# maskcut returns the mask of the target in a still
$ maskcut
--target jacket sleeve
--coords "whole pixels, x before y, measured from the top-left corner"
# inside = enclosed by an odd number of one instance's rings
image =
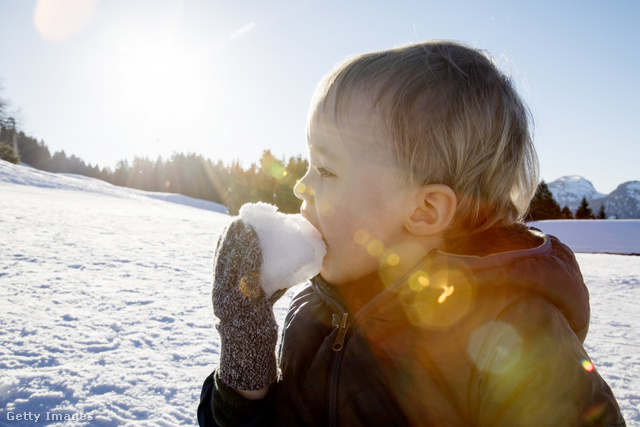
[[[487,426],[587,426],[624,426],[625,422],[610,388],[598,373],[579,340],[559,310],[544,298],[535,296],[527,296],[508,306],[496,320],[480,326],[469,337],[467,352],[475,366],[476,378],[471,381],[471,395],[476,396],[478,425]]]
[[[267,396],[260,400],[249,400],[244,398],[220,381],[216,370],[205,380],[202,388],[201,399],[198,408],[198,422],[201,427],[216,426],[224,427],[239,426],[265,426],[272,425],[271,401],[275,392],[276,384],[271,385]]]

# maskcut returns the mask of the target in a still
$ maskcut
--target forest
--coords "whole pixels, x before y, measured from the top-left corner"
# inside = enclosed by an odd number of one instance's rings
[[[21,131],[17,131],[13,119],[0,116],[0,159],[16,163],[23,162],[35,168],[49,172],[77,174],[100,179],[113,184],[147,191],[177,193],[222,204],[228,207],[230,215],[235,215],[243,204],[260,201],[274,204],[284,213],[298,213],[302,202],[294,196],[293,188],[307,171],[308,161],[300,156],[285,159],[275,157],[268,148],[264,150],[258,164],[253,163],[245,169],[238,160],[226,165],[221,160],[213,161],[195,153],[175,153],[168,159],[159,158],[152,160],[146,157],[135,157],[131,162],[122,159],[114,169],[88,164],[74,155],[69,156],[63,151],[51,153],[44,141],[39,141]],[[603,205],[595,215],[584,198],[575,214],[565,205],[562,209],[554,199],[545,182],[541,180],[530,206],[526,221],[557,219],[582,219],[607,218]],[[2,113],[2,103],[0,99],[0,113]]]
[[[177,193],[222,204],[228,207],[230,215],[236,214],[240,206],[245,203],[261,201],[275,204],[281,212],[294,213],[299,211],[301,201],[294,196],[293,188],[299,179],[307,172],[308,161],[300,156],[292,157],[287,160],[277,158],[268,150],[264,150],[258,164],[252,164],[244,169],[238,160],[226,165],[220,161],[213,161],[195,153],[175,153],[168,159],[159,158],[152,160],[146,157],[135,157],[131,162],[124,160],[118,162],[115,169],[88,164],[74,155],[68,156],[63,150],[51,154],[46,144],[20,132],[14,132],[10,126],[0,125],[0,141],[2,145],[3,159],[16,163],[20,161],[38,169],[50,172],[77,174],[100,179],[113,184],[148,191]],[[12,144],[15,133],[17,153],[12,153]]]

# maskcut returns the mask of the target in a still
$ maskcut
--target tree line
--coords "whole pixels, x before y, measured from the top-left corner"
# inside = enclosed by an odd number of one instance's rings
[[[561,208],[554,198],[546,183],[543,179],[539,184],[533,199],[530,205],[527,221],[562,219],[606,219],[607,215],[605,207],[603,203],[601,203],[598,213],[594,214],[585,197],[583,197],[580,204],[575,213],[571,211],[567,205]]]
[[[230,214],[237,214],[239,207],[245,203],[261,201],[277,205],[281,212],[290,213],[299,212],[301,201],[294,196],[293,189],[299,179],[305,174],[308,167],[308,161],[300,156],[291,157],[287,160],[274,157],[270,150],[265,150],[257,164],[253,163],[247,168],[243,168],[238,160],[226,165],[221,161],[214,162],[194,153],[175,153],[168,159],[158,157],[155,161],[145,157],[135,157],[132,162],[125,160],[118,162],[115,169],[88,164],[74,155],[69,156],[63,151],[54,152],[53,156],[44,141],[38,141],[9,125],[5,122],[0,123],[0,158],[15,163],[23,162],[35,168],[49,172],[77,174],[97,178],[116,185],[148,191],[178,193],[195,198],[212,201],[227,206]],[[14,140],[17,146],[17,152],[13,147]]]
[[[35,168],[51,172],[76,174],[97,178],[116,185],[156,192],[171,192],[226,205],[230,214],[235,215],[244,203],[254,203],[259,201],[275,204],[281,212],[294,213],[299,211],[301,201],[294,196],[293,188],[306,172],[309,162],[300,156],[278,159],[268,150],[264,151],[258,164],[253,163],[247,168],[243,168],[238,160],[228,165],[220,161],[214,162],[194,153],[174,153],[168,160],[160,157],[154,161],[146,157],[135,157],[131,163],[126,160],[119,161],[114,171],[107,167],[100,168],[96,165],[87,164],[81,159],[73,155],[69,156],[63,151],[56,152],[52,155],[45,143],[16,130],[14,120],[3,115],[6,103],[0,98],[0,158],[15,163],[22,161]],[[543,179],[539,185],[530,206],[526,221],[558,219],[606,219],[607,215],[604,204],[595,215],[584,197],[574,214],[566,205],[560,209]]]

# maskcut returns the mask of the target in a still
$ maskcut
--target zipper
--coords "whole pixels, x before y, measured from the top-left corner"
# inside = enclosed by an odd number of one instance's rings
[[[337,335],[332,346],[332,349],[334,353],[329,382],[328,393],[328,406],[329,426],[338,426],[338,419],[337,415],[338,409],[338,383],[340,370],[343,354],[344,345],[349,326],[349,313],[345,311],[342,316]]]
[[[345,312],[342,317],[342,321],[340,323],[338,333],[332,347],[333,352],[338,352],[342,350],[349,325],[348,320],[349,322],[349,313]]]
[[[337,311],[342,313],[342,318],[338,327],[338,332],[332,346],[334,354],[330,373],[328,391],[328,411],[329,425],[333,427],[338,425],[338,383],[345,342],[350,325],[359,319],[363,318],[377,306],[395,295],[395,291],[407,284],[408,277],[421,267],[428,268],[438,252],[432,251],[417,265],[397,280],[384,291],[379,294],[370,301],[355,314],[352,322],[350,322],[349,313],[345,307],[339,302],[331,298],[330,299]]]

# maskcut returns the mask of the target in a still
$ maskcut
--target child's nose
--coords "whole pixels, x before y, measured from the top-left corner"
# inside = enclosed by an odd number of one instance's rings
[[[294,187],[293,192],[294,190],[294,195],[299,199],[304,201],[308,201],[310,197],[314,194],[312,189],[304,182],[304,176]]]

